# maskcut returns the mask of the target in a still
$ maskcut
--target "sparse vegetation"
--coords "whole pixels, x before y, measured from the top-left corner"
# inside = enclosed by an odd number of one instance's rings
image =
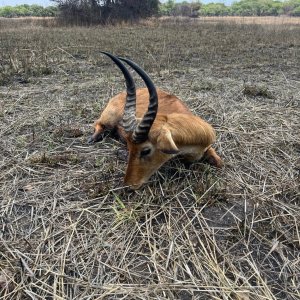
[[[259,96],[272,99],[273,98],[272,94],[266,86],[258,85],[251,85],[245,84],[244,86],[243,93],[244,95],[256,97]]]
[[[75,27],[45,27],[28,24],[22,19],[1,20],[0,77],[1,167],[0,246],[0,299],[23,299],[239,299],[299,299],[300,250],[300,159],[300,56],[300,27],[288,21],[267,18],[267,24],[235,24],[243,19],[207,18],[200,19],[165,19],[148,21],[137,26]],[[91,125],[111,96],[124,89],[123,76],[110,60],[100,55],[100,49],[133,59],[147,70],[157,85],[179,96],[199,115],[214,125],[218,138],[216,146],[225,163],[224,169],[217,170],[200,161],[187,168],[177,159],[163,166],[144,188],[129,194],[121,185],[126,166],[126,146],[110,136],[91,147],[86,142],[92,130]]]

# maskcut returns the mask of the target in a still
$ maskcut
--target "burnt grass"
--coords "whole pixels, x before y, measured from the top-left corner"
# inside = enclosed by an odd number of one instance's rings
[[[300,255],[300,179],[300,25],[209,23],[167,20],[150,22],[134,26],[73,28],[23,26],[1,30],[0,68],[1,175],[0,216],[0,299],[280,299],[299,299]],[[141,190],[129,193],[122,185],[126,164],[126,146],[109,134],[99,143],[89,146],[86,141],[92,132],[92,124],[111,97],[124,89],[124,81],[120,72],[109,59],[99,54],[100,49],[131,58],[143,67],[151,76],[156,85],[180,97],[198,115],[214,125],[217,133],[216,149],[225,162],[225,168],[218,170],[202,162],[186,167],[178,158],[163,166]]]

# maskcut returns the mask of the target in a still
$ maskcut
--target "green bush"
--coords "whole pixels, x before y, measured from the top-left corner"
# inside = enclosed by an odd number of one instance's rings
[[[300,6],[299,6],[295,8],[289,13],[291,16],[300,16]]]
[[[288,15],[295,16],[300,16],[300,12],[299,14],[300,8],[300,0],[288,0],[283,2],[283,12]]]
[[[180,2],[178,3],[173,0],[169,0],[165,3],[160,4],[159,9],[159,15],[176,16],[186,16],[195,17],[199,15],[199,11],[202,5],[200,1],[195,1],[191,3],[190,3],[186,1]]]
[[[278,1],[270,0],[242,0],[238,2],[234,2],[231,6],[231,11],[233,15],[252,16],[261,16],[276,15],[274,16],[281,14],[282,10],[282,2]]]
[[[208,3],[210,4],[203,5],[200,10],[200,14],[206,16],[225,16],[230,14],[230,8],[226,6],[222,3]]]

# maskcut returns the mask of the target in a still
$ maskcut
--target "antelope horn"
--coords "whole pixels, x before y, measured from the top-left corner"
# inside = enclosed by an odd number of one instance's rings
[[[106,55],[112,59],[122,72],[126,81],[127,94],[126,99],[126,100],[122,122],[122,126],[124,127],[125,132],[130,133],[128,132],[133,132],[136,126],[136,119],[135,115],[136,109],[136,90],[134,81],[130,73],[121,61],[115,56],[107,52],[101,51],[100,52]]]
[[[141,143],[147,140],[149,132],[154,121],[157,113],[158,105],[158,98],[156,89],[154,84],[148,75],[144,70],[131,60],[119,57],[120,60],[124,61],[136,71],[141,77],[144,81],[148,89],[149,93],[149,104],[147,112],[144,115],[141,121],[138,125],[133,132],[132,138],[135,143]]]

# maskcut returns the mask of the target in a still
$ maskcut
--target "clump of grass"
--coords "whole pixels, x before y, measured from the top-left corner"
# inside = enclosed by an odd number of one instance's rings
[[[24,29],[28,30],[35,29],[39,27],[51,27],[51,28],[59,26],[59,22],[57,18],[53,17],[28,17],[6,18],[2,18],[1,16],[0,21],[0,27],[4,30]]]
[[[217,84],[214,82],[207,80],[203,80],[205,81],[200,81],[193,84],[191,88],[192,90],[196,92],[203,91],[213,91],[217,88]]]
[[[80,128],[76,127],[68,126],[69,125],[64,125],[59,127],[54,130],[53,135],[56,137],[61,137],[74,138],[82,136],[84,134],[82,130]]]
[[[255,85],[245,84],[243,90],[243,94],[247,96],[256,97],[263,97],[273,99],[274,97],[267,87],[262,85]]]
[[[80,159],[78,155],[74,153],[58,153],[52,154],[48,153],[48,154],[44,152],[44,153],[32,156],[28,161],[32,164],[42,164],[46,165],[50,167],[57,167],[61,165],[76,164],[80,162]]]

